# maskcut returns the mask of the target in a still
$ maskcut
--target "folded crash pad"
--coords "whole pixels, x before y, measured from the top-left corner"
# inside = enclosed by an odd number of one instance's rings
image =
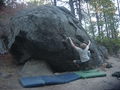
[[[24,77],[19,79],[21,84],[22,84],[23,87],[30,87],[41,86],[45,84],[45,83],[41,78],[36,76],[37,77]]]
[[[88,78],[101,77],[105,76],[107,75],[103,72],[96,70],[85,70],[83,71],[75,71],[74,73],[81,76],[81,78]]]
[[[45,84],[49,85],[50,84],[63,84],[65,82],[63,80],[55,76],[40,76],[41,78],[45,83]]]
[[[65,83],[76,80],[80,78],[80,75],[78,75],[74,73],[67,73],[58,75],[55,76],[63,80]]]

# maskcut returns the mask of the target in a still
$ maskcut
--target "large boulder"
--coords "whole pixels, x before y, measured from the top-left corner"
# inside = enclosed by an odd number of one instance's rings
[[[90,63],[89,67],[95,67],[101,65],[104,61],[104,59],[101,54],[97,47],[94,43],[90,38],[86,31],[84,30],[79,22],[70,12],[70,11],[63,7],[60,7],[48,5],[44,5],[35,8],[22,11],[13,16],[10,21],[10,27],[8,37],[8,47],[10,51],[10,52],[14,57],[18,63],[24,63],[30,59],[31,58],[42,60],[44,60],[49,63],[52,68],[55,71],[68,71],[77,70],[76,66],[74,65],[72,61],[75,59],[79,59],[78,53],[72,48],[70,43],[67,37],[71,37],[75,45],[79,46],[79,44],[85,41],[88,42],[89,39],[92,42],[90,47],[92,58],[91,56],[92,59]]]

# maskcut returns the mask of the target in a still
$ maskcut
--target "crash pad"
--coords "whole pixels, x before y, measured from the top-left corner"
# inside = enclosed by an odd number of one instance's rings
[[[81,78],[88,78],[101,77],[105,76],[107,75],[103,72],[96,70],[84,70],[82,71],[75,71],[74,73],[81,76]]]
[[[55,84],[63,84],[65,82],[63,80],[55,76],[40,76],[40,78],[44,81],[46,85]]]
[[[78,75],[74,73],[66,73],[58,75],[55,76],[61,79],[66,83],[76,80],[80,78],[80,75]]]
[[[23,77],[19,79],[21,84],[22,84],[23,87],[32,87],[45,85],[45,83],[40,77],[36,76],[37,77]]]

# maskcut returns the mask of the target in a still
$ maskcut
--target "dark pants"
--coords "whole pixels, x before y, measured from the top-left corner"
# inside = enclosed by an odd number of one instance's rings
[[[80,65],[81,64],[88,64],[90,60],[89,60],[85,62],[81,62],[81,60],[76,60],[76,64]]]

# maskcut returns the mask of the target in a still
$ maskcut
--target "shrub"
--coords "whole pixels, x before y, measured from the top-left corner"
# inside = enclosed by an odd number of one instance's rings
[[[117,55],[118,52],[120,48],[120,38],[109,38],[105,37],[101,39],[98,37],[94,40],[99,44],[105,46],[110,54],[113,53]]]

